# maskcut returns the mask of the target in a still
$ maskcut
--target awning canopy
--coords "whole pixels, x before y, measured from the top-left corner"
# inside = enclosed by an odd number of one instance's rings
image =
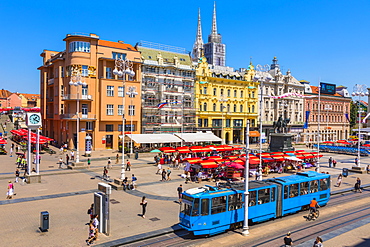
[[[130,134],[125,136],[132,138],[133,141],[137,143],[174,143],[181,142],[181,140],[175,136],[171,134]]]
[[[260,135],[261,134],[257,131],[250,131],[249,134],[250,137],[259,137]]]
[[[175,133],[174,135],[186,142],[194,143],[197,142],[220,142],[223,140],[212,133],[208,133],[198,132],[196,133]]]

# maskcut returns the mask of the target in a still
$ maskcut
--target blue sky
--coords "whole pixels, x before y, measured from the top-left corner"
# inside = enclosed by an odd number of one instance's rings
[[[370,87],[368,72],[370,53],[369,47],[370,31],[370,1],[314,0],[309,1],[297,0],[260,0],[256,1],[244,0],[216,0],[218,32],[222,35],[227,51],[226,64],[236,68],[247,67],[251,57],[254,64],[269,64],[276,55],[285,74],[288,68],[297,79],[310,81],[312,85],[317,85],[319,80],[347,86],[351,93],[354,84],[365,84]],[[203,36],[205,43],[211,30],[213,1],[207,0],[168,1],[97,1],[93,0],[67,1],[55,0],[15,1],[0,1],[0,21],[1,25],[0,54],[0,87],[13,92],[39,93],[39,73],[37,69],[42,63],[40,53],[45,49],[61,51],[65,49],[63,39],[67,33],[80,32],[98,34],[101,39],[113,41],[122,40],[133,45],[142,40],[183,47],[190,51],[195,39],[197,23],[198,8],[201,9]]]

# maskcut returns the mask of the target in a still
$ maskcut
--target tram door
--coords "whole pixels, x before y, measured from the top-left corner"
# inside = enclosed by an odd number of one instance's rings
[[[281,184],[277,184],[276,199],[277,200],[276,203],[276,217],[281,217],[282,215],[282,200],[283,186]]]

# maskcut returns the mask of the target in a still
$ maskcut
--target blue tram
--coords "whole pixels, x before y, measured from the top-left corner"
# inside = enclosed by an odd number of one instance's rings
[[[248,214],[250,223],[266,221],[271,219],[280,217],[306,209],[313,198],[316,198],[320,206],[326,205],[330,198],[330,175],[311,171],[298,173],[294,175],[269,179],[261,181],[250,181],[249,185]],[[187,190],[182,194],[183,198],[179,216],[180,220],[180,226],[196,235],[212,235],[223,232],[227,230],[242,226],[244,219],[244,183],[223,183],[216,187],[207,185],[202,187]]]

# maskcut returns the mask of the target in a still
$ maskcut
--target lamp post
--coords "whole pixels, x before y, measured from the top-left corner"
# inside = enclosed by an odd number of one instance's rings
[[[133,70],[133,64],[130,60],[126,59],[123,59],[119,57],[115,59],[115,69],[113,70],[113,74],[119,76],[117,77],[122,77],[123,84],[122,97],[122,160],[121,175],[120,179],[124,180],[125,176],[125,165],[124,154],[124,150],[125,144],[124,146],[125,126],[125,92],[124,94],[126,81],[125,75],[127,74],[131,77],[135,76],[135,72]]]
[[[268,82],[273,79],[271,75],[267,72],[270,70],[270,66],[268,64],[264,65],[257,64],[256,69],[256,73],[253,79],[253,81],[259,82],[260,88],[260,104],[259,121],[260,119],[259,126],[260,137],[259,140],[259,147],[260,159],[258,169],[258,180],[262,180],[262,160],[261,156],[262,152],[262,121],[263,101],[263,84],[264,82]]]
[[[133,98],[137,95],[139,94],[136,91],[136,87],[131,86],[131,88],[130,86],[128,92],[125,93],[131,98],[131,106],[133,106]],[[131,128],[130,127],[131,137],[131,141],[130,139],[131,145],[130,143],[131,147],[130,152],[131,156],[133,153],[133,146],[132,133],[133,129],[132,131],[133,121],[133,114],[134,112],[132,108],[131,110],[131,114],[129,110],[130,120],[131,124],[130,122]]]
[[[223,125],[224,127],[223,121],[224,123],[224,108],[225,108],[227,107],[223,105],[223,102],[226,102],[227,100],[223,98],[222,98],[217,101],[221,102],[221,106],[222,105],[220,108],[222,113],[221,126],[221,134],[222,144],[225,144],[224,133],[224,129]]]
[[[320,172],[320,162],[319,158],[320,150],[320,124],[321,116],[320,112],[321,108],[321,85],[319,81],[318,92],[318,112],[317,119],[318,123],[317,136],[317,158],[316,171],[319,172]]]
[[[84,82],[84,78],[80,72],[76,68],[72,73],[71,78],[69,84],[71,86],[75,86],[77,89],[77,99],[76,114],[77,118],[76,135],[77,135],[76,142],[76,163],[78,163],[80,162],[79,157],[79,126],[80,122],[79,113],[79,86],[85,86],[87,85],[85,81]]]
[[[355,84],[355,87],[354,85],[352,96],[358,96],[358,142],[357,161],[357,166],[360,167],[361,167],[360,159],[360,155],[361,137],[361,116],[362,112],[364,112],[360,106],[360,101],[361,97],[368,96],[369,94],[367,90],[367,86],[365,85]]]
[[[249,214],[248,216],[249,196],[249,134],[250,122],[251,121],[247,120],[247,124],[245,140],[246,146],[246,153],[245,170],[244,174],[245,178],[245,182],[244,201],[245,201],[244,206],[244,215],[245,213],[242,235],[245,236],[249,235],[249,229],[248,222]]]

